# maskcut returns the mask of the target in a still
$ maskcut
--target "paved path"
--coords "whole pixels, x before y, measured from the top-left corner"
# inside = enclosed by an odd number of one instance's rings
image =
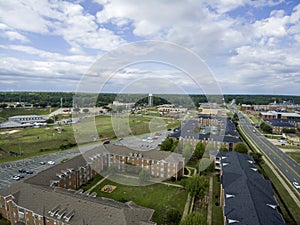
[[[208,209],[207,220],[207,224],[210,225],[212,224],[212,205],[213,195],[212,197],[213,193],[213,178],[211,175],[209,182],[209,194]]]
[[[108,175],[103,178],[93,186],[84,193],[89,193],[90,192],[96,187],[109,177],[109,175]]]
[[[184,211],[182,217],[181,221],[182,220],[185,219],[185,218],[187,215],[189,211],[191,199],[191,196],[189,192],[188,195],[185,206]]]

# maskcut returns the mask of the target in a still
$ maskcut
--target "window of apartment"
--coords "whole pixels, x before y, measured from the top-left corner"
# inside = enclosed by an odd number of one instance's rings
[[[19,217],[19,219],[22,219],[23,221],[25,214],[24,216],[24,212],[19,211],[18,213]]]

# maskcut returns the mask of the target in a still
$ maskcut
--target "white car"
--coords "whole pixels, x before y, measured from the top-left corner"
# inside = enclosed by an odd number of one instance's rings
[[[293,184],[296,189],[300,189],[300,186],[298,182],[293,182]]]
[[[16,180],[20,180],[20,177],[16,175],[15,175],[11,177],[13,178],[11,179]]]
[[[54,165],[56,163],[53,161],[48,161],[47,163],[50,165]]]

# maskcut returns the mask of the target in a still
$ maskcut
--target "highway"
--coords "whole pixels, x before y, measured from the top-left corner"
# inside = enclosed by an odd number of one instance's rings
[[[246,118],[243,114],[239,112],[234,108],[232,106],[231,110],[237,113],[239,117],[239,122],[240,126],[251,141],[256,144],[256,145],[275,165],[290,182],[290,184],[294,187],[292,183],[295,181],[300,184],[300,166],[295,161],[282,151],[276,146],[269,141],[252,125],[248,118]],[[293,188],[300,193],[300,189]]]

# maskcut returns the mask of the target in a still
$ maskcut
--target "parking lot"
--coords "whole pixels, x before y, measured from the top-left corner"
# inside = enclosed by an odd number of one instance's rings
[[[14,183],[22,181],[24,179],[50,167],[54,166],[47,163],[48,161],[52,161],[56,164],[61,162],[62,160],[72,158],[77,155],[79,154],[78,148],[73,150],[69,150],[53,154],[46,155],[40,156],[33,158],[16,161],[2,164],[0,166],[0,189],[4,189],[9,187],[10,186]],[[22,177],[19,181],[14,179],[11,177],[17,174],[21,174],[25,177],[23,179]],[[33,171],[33,174],[20,173],[18,169],[23,169]],[[44,162],[47,164],[42,165],[39,163]]]

